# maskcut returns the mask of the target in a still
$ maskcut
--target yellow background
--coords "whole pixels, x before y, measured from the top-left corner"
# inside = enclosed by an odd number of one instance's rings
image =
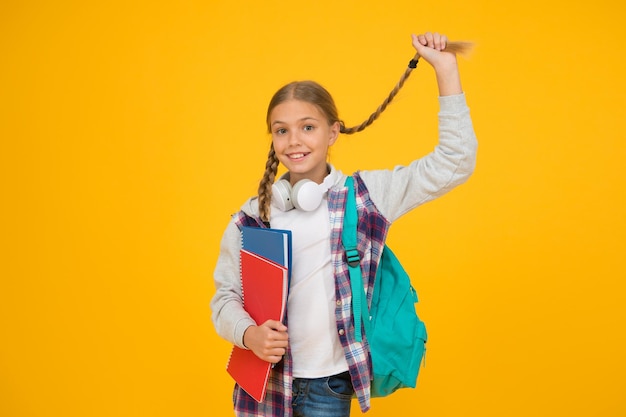
[[[626,414],[625,382],[626,180],[624,26],[623,3],[615,1],[526,2],[472,1],[124,1],[92,2],[64,1],[4,1],[0,9],[0,118],[2,198],[2,263],[0,287],[0,415],[9,417],[54,416],[176,416],[231,415],[231,381],[224,369],[230,346],[214,334],[208,305],[213,292],[212,273],[221,234],[230,216],[257,187],[269,142],[264,123],[266,104],[276,88],[293,79],[316,79],[333,93],[346,124],[358,124],[374,110],[400,76],[413,53],[409,34],[430,30],[477,42],[472,56],[460,60],[462,79],[480,143],[477,171],[467,184],[405,216],[391,230],[390,243],[411,273],[420,296],[419,313],[429,327],[427,366],[420,373],[418,388],[375,401],[370,416],[622,416]],[[436,88],[433,70],[421,62],[394,104],[373,127],[358,135],[341,138],[330,158],[342,171],[391,167],[428,152],[436,142]]]

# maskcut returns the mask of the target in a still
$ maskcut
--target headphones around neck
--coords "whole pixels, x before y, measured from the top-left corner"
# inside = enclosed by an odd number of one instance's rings
[[[324,195],[333,184],[335,175],[331,174],[327,175],[322,183],[318,184],[311,180],[307,179],[300,180],[292,187],[289,181],[283,178],[276,182],[272,186],[272,205],[283,211],[288,211],[294,208],[305,211],[314,211],[319,207]]]

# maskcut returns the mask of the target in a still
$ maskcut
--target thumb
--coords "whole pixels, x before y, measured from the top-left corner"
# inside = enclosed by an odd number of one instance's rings
[[[275,331],[284,332],[288,329],[287,328],[281,321],[273,320],[267,320],[264,324]]]
[[[420,41],[417,35],[416,34],[412,34],[411,36],[412,38],[412,43],[413,47],[417,50],[418,54],[422,48],[423,49],[425,44],[420,43]]]
[[[427,40],[422,36],[420,39],[416,34],[412,34],[412,44],[420,58],[423,57],[426,61],[430,62],[434,55],[436,55],[438,51],[431,47],[427,46]]]

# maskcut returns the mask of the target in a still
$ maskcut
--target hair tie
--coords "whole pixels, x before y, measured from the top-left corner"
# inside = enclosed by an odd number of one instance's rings
[[[408,67],[412,69],[416,68],[417,64],[419,60],[419,58],[415,59],[413,59],[409,61]]]

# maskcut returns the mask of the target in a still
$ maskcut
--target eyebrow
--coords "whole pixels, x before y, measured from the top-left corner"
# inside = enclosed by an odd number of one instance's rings
[[[306,116],[296,121],[300,122],[309,120],[318,121],[320,120],[310,116]],[[273,126],[277,124],[285,124],[288,122],[279,121],[281,120],[277,120],[273,122],[272,122],[271,126]]]

